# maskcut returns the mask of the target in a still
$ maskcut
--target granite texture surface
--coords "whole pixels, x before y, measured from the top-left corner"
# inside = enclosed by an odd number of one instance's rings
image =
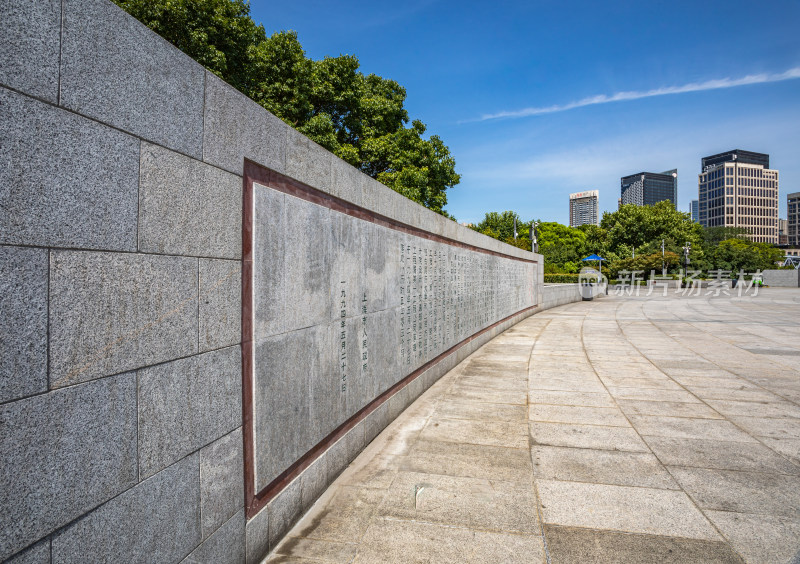
[[[197,259],[167,256],[69,251],[53,251],[51,255],[50,276],[50,387],[60,387],[197,353],[198,348],[198,309],[197,305],[198,267]]]
[[[241,427],[200,450],[200,479],[202,530],[204,539],[213,533],[241,509],[244,496],[242,474],[243,461],[242,448],[242,432]],[[242,539],[245,527],[242,526]]]
[[[62,106],[150,141],[196,158],[202,158],[204,86],[205,72],[203,68],[108,0],[64,0],[60,84]]]
[[[206,259],[200,258],[199,263],[199,351],[203,352],[236,344],[241,342],[241,263],[237,261]]]
[[[81,564],[88,561],[107,562],[125,562],[146,564],[176,562],[188,555],[201,541],[199,511],[200,503],[199,480],[199,454],[193,454],[128,490],[55,534],[52,543],[52,564]]]
[[[4,139],[4,166],[0,167],[0,208],[4,210],[0,217],[0,243],[127,251],[136,250],[136,227],[139,141],[128,135],[92,121],[0,87],[0,138]]]
[[[32,96],[54,103],[58,101],[59,56],[60,50],[61,0],[44,0],[30,3],[23,0],[6,0],[0,4],[0,20],[3,24],[0,28],[0,83]]]
[[[47,390],[47,327],[48,251],[44,249],[0,246],[0,311],[4,312],[0,318],[0,334],[2,338],[0,345],[0,402],[5,402]]]
[[[203,160],[237,175],[243,175],[243,159],[248,159],[270,169],[283,173],[285,168],[286,138],[290,127],[252,100],[242,94],[206,70],[204,127],[203,132]]]
[[[242,510],[229,519],[195,549],[182,563],[187,564],[244,564],[246,555],[245,550],[245,521],[244,510]]]
[[[4,561],[7,564],[50,564],[50,538],[45,539],[18,553],[9,559]]]
[[[0,467],[0,504],[4,508],[0,515],[0,559],[4,559],[130,487],[136,483],[136,418],[135,373],[126,374],[87,383],[5,404],[0,407],[0,459],[4,460]]]
[[[150,476],[190,453],[241,426],[241,354],[239,345],[143,369],[138,372],[139,460],[140,477]]]
[[[180,154],[149,143],[143,143],[141,152],[139,194],[139,250],[143,252],[179,255],[237,259],[241,258],[242,183],[239,177]]]

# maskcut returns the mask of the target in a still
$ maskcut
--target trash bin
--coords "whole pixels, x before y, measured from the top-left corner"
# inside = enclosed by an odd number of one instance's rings
[[[580,284],[580,293],[583,301],[589,301],[593,300],[594,294],[594,283],[588,282],[584,282]]]

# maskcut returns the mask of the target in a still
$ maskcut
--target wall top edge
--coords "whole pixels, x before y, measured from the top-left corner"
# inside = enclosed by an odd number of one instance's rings
[[[536,255],[475,232],[408,199],[342,160],[284,122],[250,98],[233,87],[109,0],[102,0],[96,5],[108,4],[116,22],[128,20],[129,26],[150,41],[141,43],[139,47],[143,53],[156,46],[170,52],[175,69],[203,69],[203,115],[209,116],[209,99],[216,99],[232,110],[226,123],[209,124],[207,119],[202,119],[202,153],[191,157],[241,176],[240,163],[233,166],[231,156],[243,163],[245,158],[270,169],[285,169],[278,171],[323,192],[412,227],[443,237],[507,255],[529,260],[537,260]],[[129,124],[136,114],[116,116],[117,128],[146,141],[185,154],[170,143],[165,144],[159,139],[152,139],[119,124]],[[208,151],[208,144],[212,141],[231,147],[224,159]],[[225,96],[209,97],[209,91],[222,92]],[[267,152],[274,157],[265,162]],[[122,108],[118,111],[125,115],[127,110]],[[97,23],[101,27],[109,22]],[[265,123],[271,130],[266,132]],[[84,115],[79,108],[76,113]]]

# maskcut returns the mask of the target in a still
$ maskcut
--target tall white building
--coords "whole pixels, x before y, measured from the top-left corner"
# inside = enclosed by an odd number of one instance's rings
[[[599,190],[593,190],[575,193],[569,195],[570,203],[570,226],[575,227],[586,224],[599,225]]]
[[[779,175],[778,170],[769,169],[769,155],[737,149],[703,158],[701,162],[702,171],[699,176],[699,203],[700,223],[704,226],[742,227],[748,230],[750,239],[756,242],[778,244],[778,211]]]

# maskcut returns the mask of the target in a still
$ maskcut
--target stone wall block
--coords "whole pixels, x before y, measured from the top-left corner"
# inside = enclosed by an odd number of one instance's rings
[[[329,478],[327,466],[327,453],[324,453],[308,466],[301,474],[301,495],[302,507],[309,508],[324,492],[331,482]]]
[[[328,435],[343,421],[348,417],[348,413],[360,400],[358,380],[360,374],[358,361],[359,351],[357,342],[359,326],[355,317],[351,317],[331,322],[323,327],[306,330],[314,335],[309,344],[308,363],[316,369],[309,376],[310,409],[309,414],[309,439],[308,448],[316,444]]]
[[[287,195],[285,199],[284,212],[285,257],[283,266],[285,274],[285,330],[289,331],[330,322],[334,305],[331,299],[332,259],[332,246],[334,236],[330,227],[330,213],[337,213],[319,205]]]
[[[199,511],[199,454],[193,454],[123,493],[54,535],[52,545],[52,564],[81,564],[88,562],[166,563],[180,561],[201,542]]]
[[[202,449],[200,453],[200,480],[202,529],[203,537],[206,538],[220,527],[242,508],[244,496],[243,473],[242,430],[239,428]],[[245,532],[242,525],[242,537]]]
[[[366,425],[363,420],[359,422],[327,450],[326,455],[329,479],[333,480],[355,459],[365,446],[365,431]]]
[[[43,249],[0,246],[0,334],[0,402],[5,402],[47,390],[47,302],[48,280],[48,251]]]
[[[286,137],[290,127],[265,109],[211,73],[206,70],[205,95],[205,118],[203,152],[204,161],[238,175],[243,175],[243,163],[245,158],[281,173],[285,172]]]
[[[266,338],[254,344],[255,365],[257,372],[254,379],[254,435],[256,467],[256,491],[260,491],[311,447],[310,405],[310,379],[313,368],[319,369],[319,358],[314,339],[318,330],[311,328]],[[288,421],[305,423],[286,425]]]
[[[47,538],[20,552],[3,563],[5,564],[50,564],[50,538]]]
[[[378,231],[379,237],[384,241],[385,261],[384,267],[386,280],[385,293],[386,300],[384,309],[393,308],[400,306],[401,255],[401,244],[405,244],[405,240],[402,234],[394,230],[379,226]]]
[[[241,426],[241,354],[239,345],[143,369],[138,372],[139,386],[138,394],[139,416],[139,472],[142,477],[150,476],[190,453]]]
[[[398,204],[402,202],[398,197],[403,198],[398,193],[370,177],[366,177],[363,181],[362,187],[361,204],[366,209],[383,216],[390,218],[396,218]]]
[[[0,405],[0,484],[0,505],[4,508],[0,514],[0,561],[130,487],[136,483],[136,413],[135,374],[128,373]]]
[[[258,513],[247,521],[245,528],[246,556],[246,564],[260,564],[269,551],[269,512],[267,506]]]
[[[384,402],[366,416],[364,420],[365,428],[365,445],[370,444],[383,430],[391,421],[389,418],[389,409],[388,402]]]
[[[240,510],[237,514],[232,517],[195,549],[187,558],[183,560],[181,564],[243,564],[245,560],[245,521],[244,510]]]
[[[363,179],[364,174],[360,171],[348,163],[333,155],[332,160],[330,193],[334,196],[361,207]]]
[[[274,548],[280,540],[297,521],[301,515],[303,510],[301,496],[301,480],[298,478],[294,480],[266,505],[269,513],[269,544],[270,548]]]
[[[409,399],[409,389],[407,385],[399,390],[387,400],[388,417],[390,422],[396,419],[406,408],[410,404]]]
[[[253,233],[253,335],[256,340],[284,332],[287,324],[284,313],[286,309],[286,271],[284,267],[286,250],[285,229],[285,194],[272,189],[255,185],[253,195],[254,202]]]
[[[0,243],[128,251],[136,250],[136,228],[139,140],[76,115],[0,87],[0,137],[3,141],[3,164],[0,171]]]
[[[242,178],[196,160],[152,144],[143,143],[141,152],[139,204],[139,250],[144,252],[235,259],[241,258],[242,233]]]
[[[0,5],[0,55],[0,83],[30,95],[55,103],[58,99],[58,88],[61,12],[61,0],[42,0],[33,2],[22,0],[4,0]]]
[[[50,260],[50,383],[52,387],[60,387],[197,353],[197,298],[198,272],[197,259],[167,256],[71,251],[53,251]]]
[[[374,243],[368,237],[368,228],[371,224],[349,215],[331,211],[329,216],[330,222],[330,251],[329,264],[330,278],[328,282],[329,292],[329,301],[333,304],[330,310],[330,321],[340,320],[344,311],[345,317],[357,317],[361,315],[364,296],[364,287],[362,265],[364,261],[361,249]]]
[[[202,159],[204,79],[205,72],[202,66],[108,0],[64,0],[61,66],[61,105],[150,141],[196,158]]]
[[[290,128],[286,136],[286,175],[321,191],[330,193],[332,181],[332,162],[334,158],[331,153],[294,129]]]
[[[236,344],[241,342],[241,262],[237,261],[209,259],[199,259],[199,351],[203,352]]]

